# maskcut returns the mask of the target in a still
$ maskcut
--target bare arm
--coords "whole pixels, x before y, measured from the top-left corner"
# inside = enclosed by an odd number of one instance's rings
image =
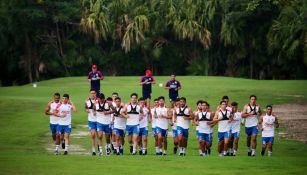
[[[263,116],[261,116],[258,121],[258,127],[260,131],[263,131],[262,125],[263,121]]]
[[[128,118],[129,116],[127,114],[127,106],[125,106],[121,111],[121,116],[125,117],[123,118]]]
[[[47,107],[45,109],[45,114],[48,115],[54,115],[53,112],[50,112],[50,104],[52,103],[48,103]]]
[[[278,128],[279,128],[279,124],[278,119],[279,118],[275,117],[275,127]]]
[[[242,118],[247,118],[249,115],[249,113],[247,113],[247,105],[245,105],[242,112]]]

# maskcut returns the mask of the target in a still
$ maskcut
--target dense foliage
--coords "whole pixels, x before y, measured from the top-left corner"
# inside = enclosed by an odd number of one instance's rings
[[[106,75],[141,75],[145,69],[151,69],[155,75],[167,75],[173,72],[182,75],[219,75],[261,79],[307,79],[307,1],[303,0],[161,0],[64,0],[60,1],[52,0],[1,0],[0,5],[0,57],[1,85],[21,84],[56,77],[65,76],[86,75],[93,63],[98,65]]]

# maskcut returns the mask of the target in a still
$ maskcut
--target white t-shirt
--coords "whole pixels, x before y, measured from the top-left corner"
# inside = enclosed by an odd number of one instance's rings
[[[95,116],[94,116],[93,112],[94,112],[93,108],[95,104],[96,100],[94,99],[95,100],[89,99],[88,98],[85,102],[86,107],[89,109],[88,117],[88,121],[95,122],[97,121],[97,117]]]
[[[65,117],[59,117],[59,125],[71,125],[71,119],[72,105],[68,104],[69,103],[65,104],[62,103],[58,109],[59,113],[62,114],[66,113]]]
[[[109,125],[111,122],[111,114],[103,114],[103,111],[110,111],[111,109],[109,105],[105,100],[105,102],[101,102],[101,103],[97,100],[95,104],[96,106],[96,112],[97,122],[98,122],[105,125]]]
[[[274,137],[276,116],[274,114],[272,115],[267,115],[267,114],[263,116],[263,121],[262,126],[263,130],[262,133],[262,137]]]
[[[148,121],[149,109],[146,107],[144,107],[143,110],[143,118],[139,121],[140,123],[139,122],[139,127],[142,128],[148,127]],[[140,115],[142,115],[141,113]]]
[[[202,112],[199,110],[195,111],[194,112],[194,116],[197,116],[199,112]],[[199,129],[199,126],[196,126],[196,131],[200,130]]]
[[[50,110],[49,112],[57,113],[58,108],[59,108],[62,103],[60,102],[56,103],[55,101],[51,101],[50,104]],[[50,115],[50,124],[59,124],[59,117],[52,115]]]
[[[158,117],[156,121],[156,126],[162,129],[167,130],[168,128],[168,119],[159,117],[161,115],[166,116],[168,115],[167,111],[168,113],[168,109],[165,107],[160,107],[160,106],[156,108],[156,113]]]
[[[122,109],[124,107],[115,107],[115,111],[116,110],[114,114],[113,113],[114,117],[114,128],[120,129],[122,130],[126,129],[126,118],[119,117]]]
[[[213,130],[209,123],[208,122],[212,121],[211,116],[211,112],[209,109],[208,111],[200,112],[199,112],[197,116],[199,121],[198,128],[199,133],[202,133],[209,134],[213,132]]]
[[[229,132],[230,130],[230,125],[229,120],[231,112],[227,110],[225,111],[221,111],[221,110],[218,112],[219,118],[222,117],[223,117],[223,119],[219,121],[218,122],[218,132]],[[224,118],[223,116],[224,114]]]
[[[257,126],[258,124],[258,116],[256,115],[250,115],[246,117],[245,122],[245,127],[250,127]],[[247,111],[245,112],[250,113],[253,109],[253,111],[258,112],[259,112],[259,107],[258,105],[254,106],[249,106],[248,104]]]
[[[238,111],[234,113],[233,118],[233,122],[232,120],[230,124],[231,124],[230,128],[232,133],[240,132],[240,128],[242,117],[242,112],[240,111]]]
[[[156,107],[155,107],[151,108],[152,124],[152,128],[156,128],[156,124],[155,111]]]
[[[183,107],[178,107],[176,108],[177,120],[177,126],[182,127],[184,129],[189,129],[190,121],[191,120],[185,120],[184,117],[185,115],[186,117],[190,116],[189,109],[186,105],[185,107],[181,108]]]
[[[128,116],[127,123],[125,124],[130,125],[139,125],[140,113],[141,106],[140,108],[140,106],[135,104],[136,105],[128,104],[127,107],[127,114]]]

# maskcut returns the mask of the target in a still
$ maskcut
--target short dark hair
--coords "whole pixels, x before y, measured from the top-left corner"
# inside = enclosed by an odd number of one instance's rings
[[[273,108],[272,105],[267,105],[266,108]]]
[[[63,97],[65,97],[69,99],[69,94],[64,94]]]
[[[209,106],[208,102],[206,101],[202,101],[202,104],[207,104],[205,105]]]
[[[256,95],[250,95],[250,100],[253,96],[256,100],[257,99]]]
[[[229,100],[229,97],[226,95],[222,97],[222,100],[226,100],[225,99]]]
[[[108,101],[112,101],[113,99],[111,97],[107,97],[106,101],[107,100]]]
[[[227,105],[227,102],[223,100],[221,101],[220,102],[220,106],[222,103],[226,103]]]
[[[157,98],[155,99],[154,100],[154,101],[158,101],[158,98]]]
[[[198,100],[196,103],[197,106],[205,101],[201,100]]]
[[[164,96],[160,96],[159,98],[158,96],[158,100],[162,100],[161,99],[165,100],[165,97]]]
[[[114,92],[113,91],[112,96],[114,95],[118,95],[116,96],[120,95],[116,92]]]
[[[180,100],[184,100],[182,101],[186,102],[186,98],[185,97],[181,97]]]
[[[172,75],[176,76],[176,74],[175,73],[171,73],[171,76],[174,76]]]
[[[120,100],[121,102],[121,98],[120,97],[116,97],[115,100]]]
[[[56,92],[55,94],[54,92],[54,96],[59,96],[60,98],[60,93]]]
[[[137,100],[140,101],[145,101],[145,98],[143,97],[141,97]]]
[[[134,96],[138,97],[138,94],[137,93],[133,93],[129,96],[131,97]]]
[[[90,88],[90,92],[93,91],[97,92],[96,91],[96,90],[92,88],[91,90]]]
[[[237,102],[233,102],[232,101],[231,106],[238,106],[238,103]]]
[[[177,102],[180,101],[180,98],[178,97],[173,101]]]
[[[105,95],[102,93],[101,92],[99,96],[100,98],[101,99],[105,99]]]

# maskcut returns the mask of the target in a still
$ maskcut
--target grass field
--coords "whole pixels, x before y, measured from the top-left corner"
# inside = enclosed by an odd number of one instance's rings
[[[49,131],[49,118],[44,115],[44,108],[51,99],[54,92],[69,93],[72,101],[77,105],[78,112],[73,114],[72,125],[73,125],[72,134],[80,132],[86,132],[87,116],[83,109],[83,104],[88,95],[89,85],[85,77],[74,77],[70,78],[62,78],[39,82],[37,88],[33,88],[31,84],[17,87],[0,87],[0,129],[0,174],[99,174],[172,174],[241,174],[307,174],[307,145],[300,142],[276,138],[272,157],[260,157],[260,139],[258,139],[257,157],[247,157],[245,143],[246,138],[242,128],[238,157],[218,157],[216,149],[217,134],[215,131],[212,155],[208,157],[199,157],[194,125],[190,131],[190,136],[187,157],[181,157],[172,154],[172,139],[168,138],[169,151],[167,156],[161,157],[154,156],[153,138],[149,136],[149,156],[133,156],[127,155],[121,157],[113,156],[94,157],[85,155],[90,152],[90,139],[86,136],[72,136],[72,146],[77,145],[81,148],[80,155],[74,154],[67,156],[56,156],[46,148],[53,148]],[[241,106],[249,101],[249,95],[256,94],[260,105],[264,106],[268,104],[301,103],[307,100],[307,81],[286,81],[250,80],[234,78],[216,77],[176,77],[183,85],[180,95],[186,97],[189,105],[195,108],[195,102],[199,99],[204,99],[208,101],[214,110],[223,95],[228,95],[231,101],[238,101]],[[113,91],[118,91],[123,100],[127,101],[131,92],[141,93],[141,88],[138,84],[139,77],[107,77],[102,83],[102,91],[109,97]],[[167,91],[155,85],[153,89],[153,96],[167,95]],[[163,83],[167,81],[168,77],[156,77],[157,83]],[[129,151],[126,147],[125,154]]]

